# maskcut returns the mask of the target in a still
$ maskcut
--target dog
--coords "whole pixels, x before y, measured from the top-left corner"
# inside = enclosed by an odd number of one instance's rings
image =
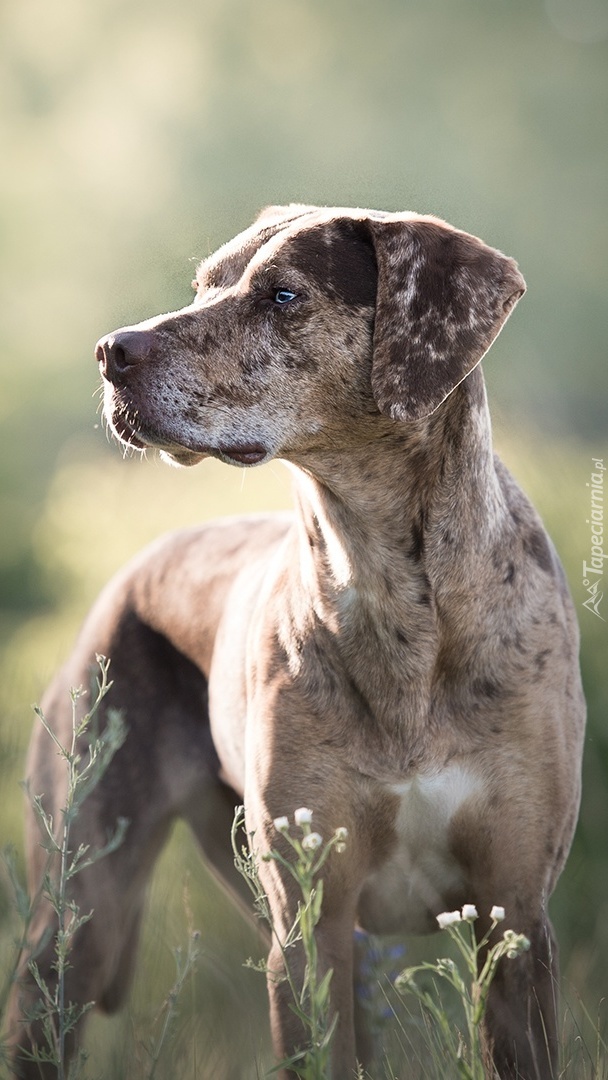
[[[481,360],[526,288],[515,261],[434,216],[293,205],[265,209],[253,225],[200,264],[191,305],[106,335],[96,346],[110,428],[123,445],[141,452],[153,447],[168,461],[189,467],[210,456],[244,468],[279,458],[289,463],[295,478],[295,513],[221,521],[161,538],[108,585],[85,623],[73,653],[41,704],[60,740],[71,734],[70,687],[88,685],[96,653],[110,658],[113,684],[103,707],[122,710],[127,740],[79,813],[72,842],[102,847],[121,816],[130,823],[119,849],[72,879],[72,897],[82,912],[95,911],[75,939],[66,981],[66,998],[112,1011],[124,1001],[134,965],[146,882],[175,816],[188,820],[210,865],[236,895],[240,892],[228,838],[234,807],[242,802],[259,857],[284,843],[272,822],[302,806],[313,809],[315,829],[325,838],[346,827],[346,851],[332,853],[324,868],[323,906],[316,932],[320,973],[332,970],[330,1016],[337,1014],[330,1075],[338,1080],[356,1075],[353,927],[380,934],[431,932],[439,913],[472,902],[479,910],[478,933],[489,931],[491,907],[505,906],[506,926],[529,937],[530,951],[498,966],[484,1022],[489,1076],[541,1080],[557,1075],[557,952],[546,906],[569,850],[578,812],[584,709],[578,663],[578,629],[563,570],[538,516],[493,451]],[[304,1029],[290,1006],[280,945],[297,914],[298,890],[278,861],[259,859],[259,871],[277,931],[268,960],[271,1029],[277,1059],[284,1061],[304,1046]],[[58,821],[65,796],[63,769],[46,732],[39,727],[29,755],[29,783]],[[12,1004],[16,1074],[41,1075],[24,1057],[41,1032],[23,1020],[39,994],[25,960]],[[30,888],[38,889],[44,863],[36,825],[29,823]],[[37,951],[38,968],[52,984],[52,941]],[[30,936],[41,942],[52,916],[41,904]],[[305,957],[297,947],[289,951],[292,980],[301,985]]]

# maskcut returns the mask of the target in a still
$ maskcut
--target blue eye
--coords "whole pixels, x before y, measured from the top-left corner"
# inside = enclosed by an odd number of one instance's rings
[[[278,289],[274,295],[273,299],[276,304],[280,306],[284,306],[292,301],[296,298],[296,294],[287,289]]]

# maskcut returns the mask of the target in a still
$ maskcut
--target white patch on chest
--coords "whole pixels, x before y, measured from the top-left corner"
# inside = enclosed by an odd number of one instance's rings
[[[397,837],[397,843],[388,860],[367,879],[361,895],[360,922],[364,929],[378,933],[404,932],[409,933],[424,933],[437,928],[433,916],[444,909],[446,899],[464,884],[462,872],[449,847],[449,827],[454,816],[467,800],[479,795],[483,789],[482,781],[469,768],[455,762],[438,772],[417,775],[409,780],[390,785],[390,791],[400,798],[394,826]]]

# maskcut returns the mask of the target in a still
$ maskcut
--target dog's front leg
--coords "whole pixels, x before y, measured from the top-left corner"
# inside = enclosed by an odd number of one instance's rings
[[[322,917],[316,931],[317,953],[317,977],[319,981],[331,968],[330,1003],[326,1024],[331,1025],[337,1012],[337,1020],[331,1043],[327,1076],[335,1080],[351,1080],[356,1071],[352,983],[352,927],[346,928]],[[306,975],[306,959],[301,943],[285,950],[279,940],[275,938],[268,959],[268,981],[271,1027],[274,1051],[278,1062],[289,1060],[297,1051],[302,1051],[302,1061],[307,1047],[315,1054],[320,1054],[319,1046],[311,1046],[311,1033],[294,1013],[294,994],[299,997]],[[278,1074],[284,1080],[300,1075],[287,1067]],[[310,999],[305,996],[303,1006],[310,1014],[311,1006]]]
[[[275,830],[269,817],[247,811],[247,831],[252,834],[260,881],[267,898],[272,924],[272,942],[268,960],[268,986],[273,1047],[278,1064],[301,1054],[303,1063],[307,1050],[317,1055],[325,1032],[335,1023],[324,1075],[336,1080],[351,1080],[356,1069],[353,994],[353,933],[355,918],[356,894],[348,855],[333,848],[315,880],[316,888],[321,878],[323,883],[323,900],[320,917],[314,929],[314,956],[306,949],[297,925],[299,910],[305,901],[305,894],[287,866],[293,866],[298,857],[283,835]],[[329,1002],[324,1014],[311,988],[313,982],[317,986],[331,970]],[[317,800],[314,813],[315,825],[327,839],[333,830]],[[317,1013],[316,1031],[298,1015],[298,1010],[311,1019]],[[299,1074],[286,1066],[279,1075],[285,1080]],[[298,827],[292,827],[292,835],[302,835]],[[293,796],[284,796],[293,804]]]
[[[543,912],[530,928],[524,928],[530,942],[530,949],[514,960],[502,961],[499,965],[489,994],[486,1021],[487,1050],[491,1065],[501,1080],[552,1080],[557,1077],[558,1057],[557,1016],[558,976],[558,952],[550,922]]]

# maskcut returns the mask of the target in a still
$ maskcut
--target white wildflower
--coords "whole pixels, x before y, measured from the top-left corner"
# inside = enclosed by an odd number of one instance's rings
[[[346,842],[348,835],[348,831],[346,827],[338,827],[335,831],[335,849],[337,853],[343,853],[346,848]]]
[[[283,832],[289,830],[289,820],[287,816],[282,816],[274,819],[274,825],[278,832]]]
[[[302,846],[305,850],[312,851],[316,850],[322,844],[323,840],[320,834],[316,832],[311,832],[302,839]]]
[[[437,962],[437,969],[439,973],[448,975],[453,973],[456,969],[456,966],[453,960],[449,958],[440,958]]]
[[[312,822],[312,811],[306,807],[302,807],[295,810],[294,816],[295,824],[301,827],[305,825],[310,825]]]
[[[505,911],[504,907],[496,905],[492,907],[490,914],[491,919],[497,922],[501,921],[505,919]]]
[[[462,921],[462,917],[460,911],[454,911],[450,912],[444,912],[436,916],[440,929],[444,929],[452,925]]]
[[[510,959],[514,959],[530,948],[530,941],[522,934],[518,934],[509,929],[504,932],[503,936],[504,942],[507,947],[506,956]]]
[[[462,908],[461,916],[463,920],[474,920],[478,918],[478,912],[476,907],[472,904],[465,904]]]
[[[414,970],[410,968],[401,972],[397,977],[394,983],[395,988],[398,992],[408,989],[411,984],[414,984]]]

